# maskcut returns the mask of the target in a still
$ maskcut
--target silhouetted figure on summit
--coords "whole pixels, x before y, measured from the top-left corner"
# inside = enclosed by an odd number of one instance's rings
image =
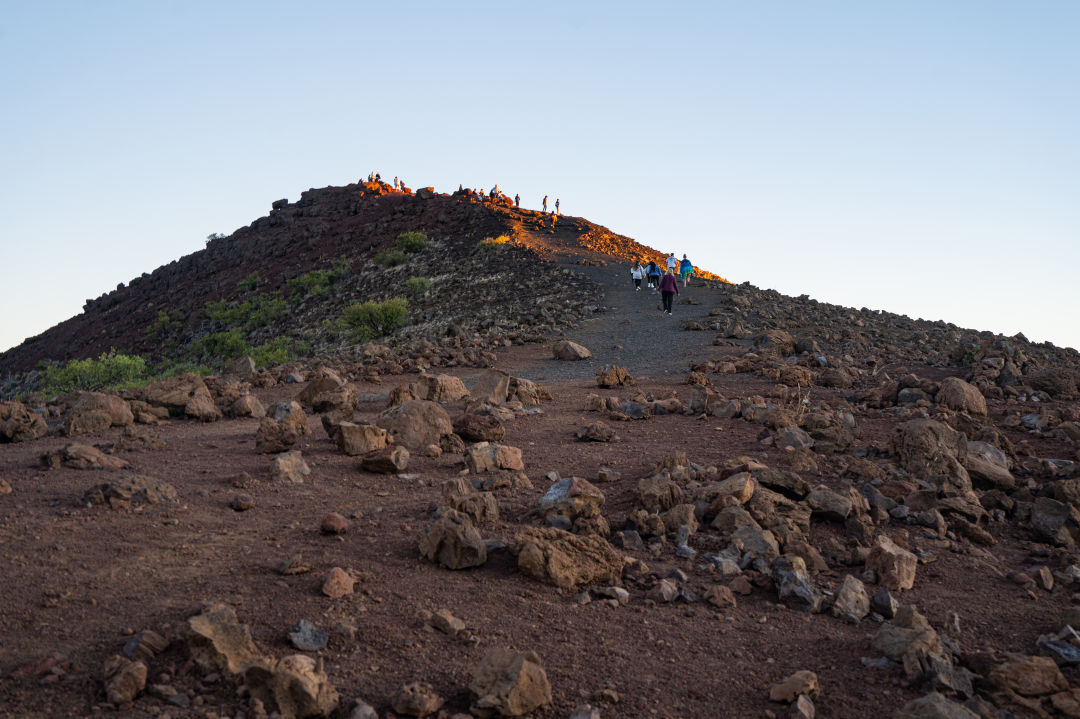
[[[542,212],[546,213],[547,211],[547,203],[548,199],[547,195],[545,195],[542,202]]]
[[[555,214],[557,215],[559,214],[560,202],[558,198],[557,198],[555,202]]]
[[[515,194],[514,200],[515,204],[515,208],[518,208],[520,205],[520,198],[519,194]]]
[[[397,176],[395,176],[393,182],[393,186],[395,190],[398,190],[400,185],[399,180]]]

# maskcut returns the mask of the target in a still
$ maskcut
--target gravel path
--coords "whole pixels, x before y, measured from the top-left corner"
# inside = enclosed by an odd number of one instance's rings
[[[573,269],[582,273],[603,287],[606,310],[566,332],[565,338],[589,348],[593,355],[589,360],[573,362],[544,359],[517,369],[517,373],[527,378],[542,376],[548,380],[593,378],[597,367],[607,364],[616,364],[626,367],[633,376],[656,376],[682,372],[690,362],[718,355],[722,350],[711,345],[716,333],[712,331],[686,331],[682,329],[683,321],[693,319],[704,325],[710,320],[708,313],[711,308],[721,306],[729,287],[718,282],[692,281],[690,287],[680,287],[672,315],[668,316],[660,310],[660,294],[643,286],[637,292],[629,275],[629,264],[603,267],[572,265]],[[682,299],[689,299],[700,304],[677,304]]]

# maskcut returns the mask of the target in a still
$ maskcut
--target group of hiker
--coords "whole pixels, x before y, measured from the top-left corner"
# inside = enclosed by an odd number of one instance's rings
[[[694,273],[694,269],[692,263],[684,253],[681,262],[676,258],[675,253],[671,253],[665,260],[666,272],[652,259],[645,266],[641,259],[637,260],[631,268],[631,277],[635,285],[635,290],[640,291],[642,282],[647,281],[647,289],[653,289],[661,293],[663,311],[668,315],[672,314],[674,296],[679,293],[676,270],[681,277],[685,288]]]

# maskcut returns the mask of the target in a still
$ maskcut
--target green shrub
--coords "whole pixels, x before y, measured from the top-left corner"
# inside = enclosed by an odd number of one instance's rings
[[[396,239],[396,248],[401,251],[407,253],[415,253],[421,251],[429,246],[428,237],[422,232],[412,231],[399,234]]]
[[[289,337],[279,336],[269,342],[257,346],[252,349],[251,355],[257,366],[263,367],[274,366],[286,363],[305,355],[310,351],[310,344]]]
[[[292,294],[297,297],[316,296],[321,296],[326,294],[331,286],[348,275],[351,269],[348,257],[342,256],[333,262],[329,268],[310,271],[298,277],[287,280],[287,285]]]
[[[113,349],[96,359],[91,358],[70,361],[63,365],[49,364],[42,367],[41,391],[49,395],[59,395],[79,390],[90,391],[110,391],[120,389],[128,389],[146,384],[151,378],[147,370],[146,362],[141,356],[120,354]]]
[[[264,294],[237,304],[228,304],[223,300],[207,302],[203,308],[210,321],[223,329],[241,326],[249,330],[267,326],[274,320],[284,315],[288,309],[288,303],[276,292],[271,294]]]
[[[228,330],[207,335],[193,342],[189,348],[189,355],[196,361],[208,362],[227,360],[250,353],[252,348],[246,340],[244,331],[238,327]]]
[[[237,283],[237,288],[244,292],[249,292],[254,290],[264,282],[257,271],[254,271]]]
[[[494,238],[488,237],[477,244],[476,247],[481,250],[488,251],[499,250],[510,243],[510,237],[506,235],[501,235]]]
[[[408,258],[405,252],[399,249],[394,248],[392,249],[386,249],[382,250],[375,255],[374,261],[378,264],[386,268],[398,266],[405,264]]]
[[[155,321],[148,325],[144,332],[144,337],[148,340],[161,339],[182,327],[182,313],[178,310],[174,310],[169,311],[159,310]]]
[[[429,279],[424,277],[411,277],[405,284],[408,291],[415,296],[421,296],[425,294],[429,291],[431,283]]]
[[[353,303],[345,308],[340,319],[341,326],[350,331],[356,341],[360,341],[389,334],[404,325],[407,319],[407,302],[405,298],[398,297],[381,302],[369,301],[362,303]]]

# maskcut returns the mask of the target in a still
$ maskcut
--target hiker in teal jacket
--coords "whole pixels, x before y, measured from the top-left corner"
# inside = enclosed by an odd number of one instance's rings
[[[680,273],[685,287],[687,285],[689,277],[693,275],[693,265],[687,258],[685,253],[680,263]]]

